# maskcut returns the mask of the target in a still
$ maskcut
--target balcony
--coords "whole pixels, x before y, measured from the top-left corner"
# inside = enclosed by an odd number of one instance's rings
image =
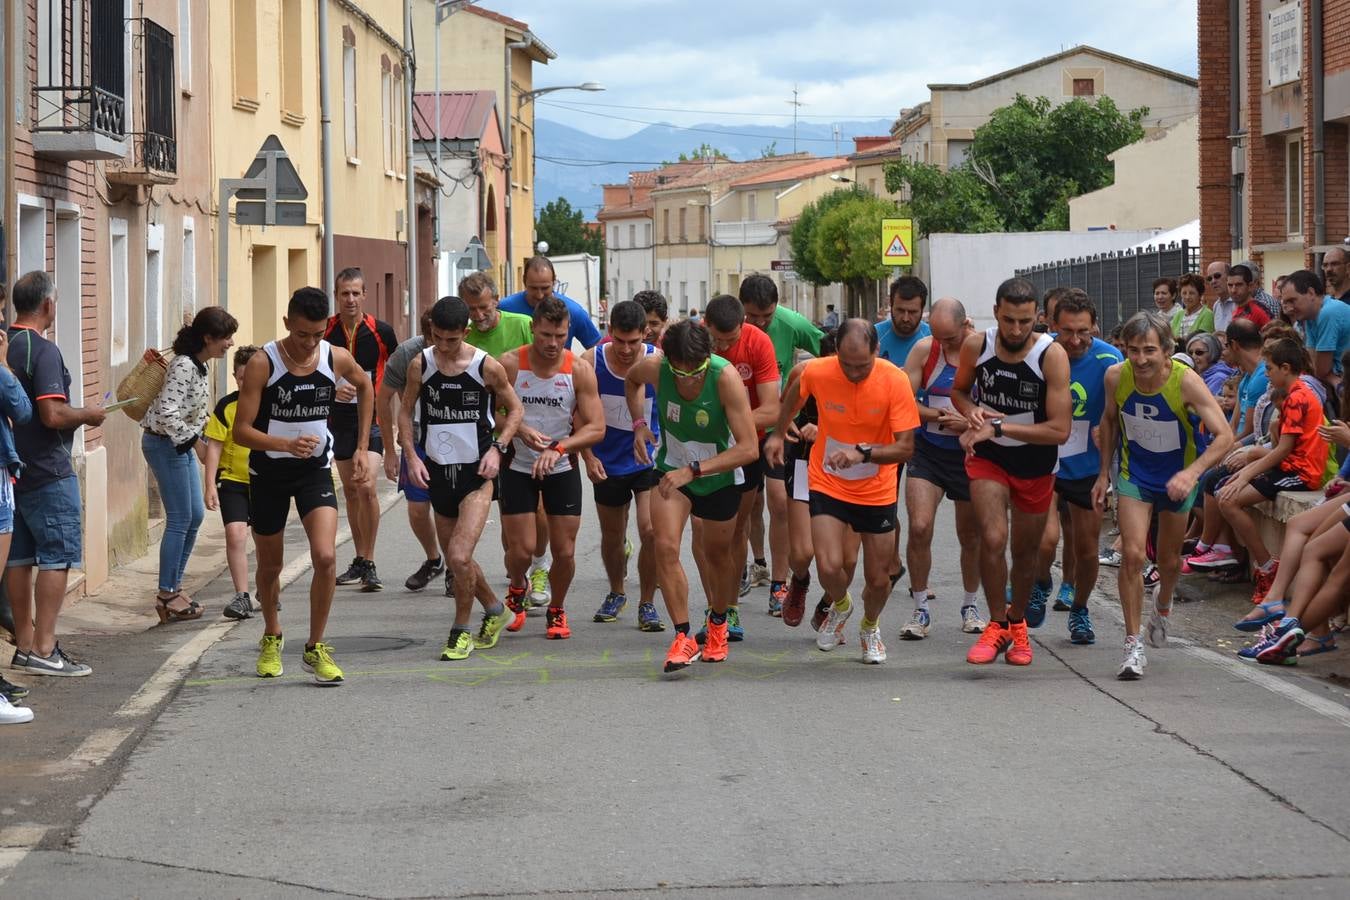
[[[169,184],[177,181],[176,110],[174,36],[158,24],[148,19],[132,20],[133,48],[138,44],[141,52],[134,57],[137,64],[133,72],[133,87],[140,102],[133,104],[135,111],[131,133],[131,153],[121,159],[108,163],[105,175],[110,182],[125,184]]]
[[[773,221],[729,221],[714,223],[713,242],[715,246],[748,246],[775,245],[778,240],[778,234]]]
[[[39,6],[39,84],[33,88],[33,122],[31,131],[34,154],[63,161],[120,159],[126,154],[126,121],[124,59],[125,37],[122,18],[122,4],[116,0],[91,0],[89,7],[88,78],[83,64],[69,55],[67,41],[85,43],[81,28],[65,15],[65,6]]]

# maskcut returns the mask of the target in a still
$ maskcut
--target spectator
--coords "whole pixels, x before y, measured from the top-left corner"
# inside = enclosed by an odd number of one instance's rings
[[[1290,274],[1282,292],[1281,299],[1284,313],[1293,323],[1313,357],[1312,375],[1320,381],[1329,385],[1339,384],[1342,378],[1341,355],[1350,349],[1350,304],[1343,303],[1325,293],[1321,279],[1312,271],[1300,270]]]
[[[236,389],[220,399],[207,421],[204,434],[207,440],[205,459],[205,505],[207,509],[220,511],[226,538],[226,558],[235,593],[223,611],[227,618],[242,619],[251,617],[254,611],[253,600],[248,590],[249,578],[247,555],[251,513],[249,491],[249,450],[233,442],[233,428],[239,393]],[[239,383],[245,367],[258,348],[252,345],[235,349],[233,356],[233,372],[235,383]]]
[[[535,307],[546,298],[555,296],[567,306],[569,313],[569,327],[566,347],[570,347],[574,338],[587,350],[599,343],[601,336],[587,309],[576,301],[556,292],[556,274],[551,260],[543,256],[535,256],[526,260],[523,271],[524,289],[501,299],[498,308],[503,311],[525,315],[532,318]],[[696,319],[696,310],[690,310],[690,319]]]
[[[11,295],[16,318],[9,331],[8,359],[35,410],[30,422],[14,425],[15,447],[25,466],[15,487],[14,530],[6,574],[6,587],[15,620],[16,649],[10,667],[32,674],[75,677],[91,675],[92,668],[67,655],[56,640],[56,624],[65,596],[70,568],[82,565],[82,513],[79,483],[70,462],[74,433],[77,428],[102,425],[107,414],[101,407],[77,408],[69,405],[70,376],[57,346],[42,335],[55,323],[57,292],[52,277],[36,270],[18,279]]]
[[[1327,293],[1345,303],[1350,305],[1350,271],[1347,271],[1347,262],[1350,262],[1350,253],[1345,248],[1335,247],[1328,251],[1324,256],[1322,262],[1322,273],[1326,283]]]
[[[688,320],[697,324],[701,323],[702,319],[697,308],[690,308],[687,315]]]
[[[25,423],[31,419],[32,405],[20,382],[9,367],[6,352],[6,336],[0,332],[0,469],[0,535],[0,562],[7,560],[14,526],[14,498],[13,481],[22,464],[14,445],[13,425]],[[28,709],[17,707],[13,704],[27,695],[27,690],[0,677],[0,724],[16,724],[32,721],[33,713]],[[3,305],[4,295],[3,286],[0,286],[0,305]]]
[[[835,305],[831,304],[827,304],[826,309],[826,313],[822,322],[823,328],[827,331],[834,331],[838,327],[840,319],[839,315],[836,310]]]
[[[1272,320],[1280,317],[1280,304],[1278,299],[1265,290],[1262,284],[1262,271],[1259,265],[1250,259],[1242,261],[1241,265],[1247,268],[1252,274],[1252,285],[1251,297],[1268,315]]]
[[[1174,318],[1174,313],[1177,309],[1176,304],[1178,285],[1177,279],[1170,277],[1165,276],[1154,279],[1152,284],[1155,307],[1164,320],[1171,322]]]
[[[1232,319],[1249,319],[1260,329],[1276,317],[1277,313],[1272,313],[1254,299],[1253,293],[1256,288],[1254,284],[1255,277],[1252,268],[1244,264],[1231,266],[1227,279],[1228,290],[1235,304]]]
[[[1236,437],[1240,441],[1255,430],[1255,421],[1251,414],[1261,396],[1265,394],[1269,385],[1265,368],[1262,363],[1262,336],[1258,328],[1249,320],[1237,319],[1229,326],[1228,335],[1229,357],[1235,368],[1242,373],[1238,394],[1238,402],[1231,423]]]
[[[1189,341],[1190,337],[1198,333],[1214,331],[1214,312],[1204,304],[1205,282],[1201,277],[1193,273],[1186,273],[1178,281],[1181,303],[1173,313],[1171,321],[1173,333],[1180,340]]]
[[[1218,338],[1211,333],[1201,332],[1192,336],[1186,346],[1186,351],[1192,360],[1196,371],[1200,374],[1213,395],[1219,397],[1224,384],[1235,371],[1224,359],[1224,350]]]
[[[1228,291],[1227,280],[1229,273],[1229,265],[1222,261],[1213,261],[1206,269],[1205,280],[1210,289],[1207,295],[1207,302],[1214,314],[1214,331],[1221,336],[1226,334],[1227,326],[1231,321],[1237,305]]]
[[[197,461],[205,461],[206,447],[202,439],[209,409],[209,388],[206,361],[224,357],[239,323],[223,308],[212,306],[198,311],[191,325],[181,328],[173,343],[174,358],[170,361],[163,386],[142,419],[142,451],[157,483],[165,512],[165,528],[160,542],[158,588],[156,607],[161,623],[201,618],[202,606],[182,592],[182,578],[204,515],[202,478]]]

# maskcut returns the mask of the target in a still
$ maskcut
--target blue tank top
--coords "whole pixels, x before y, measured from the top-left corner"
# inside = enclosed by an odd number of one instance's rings
[[[1168,480],[1196,459],[1200,452],[1196,438],[1199,420],[1185,405],[1181,392],[1181,379],[1187,367],[1173,360],[1168,378],[1157,393],[1146,393],[1139,390],[1135,382],[1132,365],[1127,361],[1122,366],[1116,394],[1122,438],[1120,444],[1120,477],[1153,493],[1165,493]]]
[[[947,359],[944,351],[940,350],[937,362],[920,391],[920,401],[931,409],[952,408],[951,397],[957,366],[950,363]],[[919,436],[933,446],[948,450],[960,450],[959,435],[940,428],[937,423],[932,422],[922,426],[919,430]]]
[[[1105,406],[1104,378],[1107,370],[1113,365],[1122,361],[1122,356],[1112,345],[1095,338],[1088,350],[1078,359],[1071,360],[1070,377],[1070,390],[1072,406],[1071,436],[1059,448],[1059,478],[1066,480],[1077,480],[1098,476],[1100,468],[1100,456],[1099,449],[1092,437],[1092,429],[1099,425]]]
[[[635,458],[633,446],[633,426],[625,395],[625,379],[615,375],[608,366],[606,356],[606,343],[596,346],[595,367],[599,392],[605,416],[605,435],[592,451],[610,476],[628,475],[651,467],[640,465]],[[645,392],[651,407],[648,416],[649,427],[659,437],[653,385],[648,385]],[[650,355],[654,348],[649,344],[644,344],[644,355]],[[649,458],[654,448],[648,445]]]

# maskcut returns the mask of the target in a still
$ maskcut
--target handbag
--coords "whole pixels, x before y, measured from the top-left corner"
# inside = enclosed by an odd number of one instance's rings
[[[172,357],[171,350],[160,351],[152,348],[146,350],[139,361],[117,386],[115,394],[120,410],[135,421],[140,422],[164,385],[168,365]]]

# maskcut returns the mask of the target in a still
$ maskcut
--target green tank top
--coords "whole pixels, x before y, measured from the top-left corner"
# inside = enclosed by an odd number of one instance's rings
[[[732,445],[730,428],[718,393],[717,384],[722,371],[730,363],[714,354],[710,362],[700,393],[692,400],[685,400],[678,393],[675,378],[666,359],[661,362],[656,397],[661,433],[661,445],[655,460],[656,468],[663,472],[675,470],[695,460],[703,461],[723,452]],[[704,476],[687,485],[687,490],[695,495],[705,496],[736,483],[739,470]]]
[[[1169,479],[1194,461],[1203,449],[1198,431],[1199,419],[1187,408],[1182,395],[1181,383],[1187,367],[1173,360],[1168,378],[1156,393],[1144,393],[1136,384],[1132,366],[1127,360],[1122,367],[1115,395],[1121,429],[1120,454],[1120,476],[1133,484],[1158,492],[1165,491]]]

